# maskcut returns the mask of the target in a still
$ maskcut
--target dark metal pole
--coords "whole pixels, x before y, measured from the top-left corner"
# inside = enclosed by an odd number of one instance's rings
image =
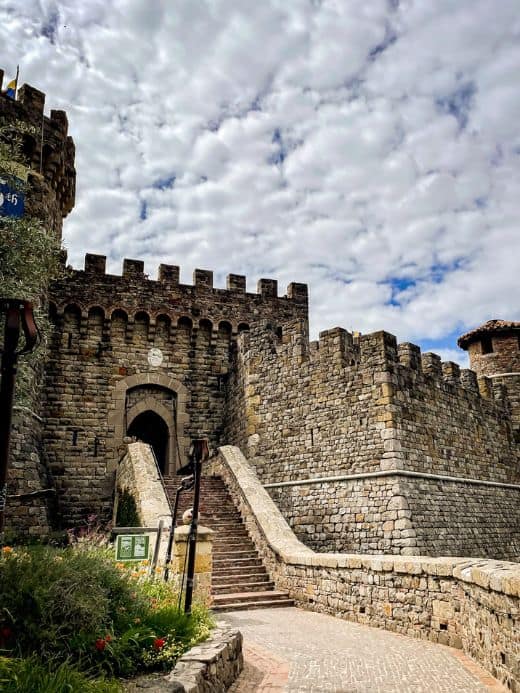
[[[202,461],[208,459],[209,453],[207,439],[197,439],[193,441],[193,450],[194,472],[195,485],[193,505],[193,515],[189,533],[188,546],[188,555],[187,578],[185,604],[185,614],[191,614],[192,599],[193,595],[195,564],[197,534],[200,488],[202,465]]]
[[[193,477],[188,477],[181,482],[181,486],[177,487],[172,515],[172,523],[169,536],[166,555],[166,559],[164,575],[164,581],[167,582],[169,578],[169,574],[174,538],[174,534],[176,525],[179,501],[182,491],[189,490],[193,487],[194,481]]]
[[[18,356],[31,350],[35,346],[37,339],[37,332],[32,313],[32,305],[28,302],[16,299],[1,299],[0,304],[0,309],[6,313],[3,348],[1,361],[0,406],[0,546],[3,542],[3,534],[7,493],[7,481],[14,392]],[[21,328],[25,336],[25,346],[20,352],[16,351],[18,344]]]

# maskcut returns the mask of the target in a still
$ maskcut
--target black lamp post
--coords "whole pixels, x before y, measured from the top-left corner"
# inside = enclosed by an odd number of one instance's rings
[[[6,314],[4,330],[4,338],[1,361],[0,406],[0,545],[3,544],[3,534],[7,493],[7,480],[14,391],[18,356],[31,352],[37,346],[39,334],[34,320],[32,304],[24,300],[7,298],[0,300],[0,312]],[[25,345],[17,351],[21,331],[24,331]]]

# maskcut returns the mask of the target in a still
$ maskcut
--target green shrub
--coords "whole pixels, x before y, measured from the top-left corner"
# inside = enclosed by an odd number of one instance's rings
[[[117,675],[129,676],[139,669],[165,668],[173,666],[178,656],[194,644],[208,637],[213,624],[210,614],[205,608],[196,606],[190,618],[177,610],[178,596],[169,584],[148,579],[146,561],[130,567],[114,562],[112,553],[107,550],[85,548],[84,543],[61,550],[50,547],[33,547],[15,550],[4,548],[0,563],[0,649],[13,656],[26,657],[38,652],[45,660],[72,663],[83,670],[95,670]]]
[[[44,663],[35,656],[25,659],[11,659],[0,656],[0,690],[6,693],[120,693],[123,689],[119,681],[104,679],[93,679],[64,662],[53,669],[51,662]]]
[[[125,490],[119,492],[116,517],[116,526],[123,527],[140,527],[142,524],[138,514],[135,500],[132,494]]]

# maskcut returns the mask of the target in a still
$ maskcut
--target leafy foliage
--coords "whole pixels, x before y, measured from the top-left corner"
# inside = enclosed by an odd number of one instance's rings
[[[142,524],[138,514],[135,500],[131,493],[130,493],[125,489],[118,494],[118,498],[116,518],[116,526],[123,527],[140,527]]]
[[[178,595],[169,583],[150,579],[147,561],[137,565],[115,564],[110,550],[94,549],[77,544],[60,550],[49,547],[34,547],[16,550],[4,547],[0,560],[0,649],[14,657],[31,657],[36,651],[44,659],[59,664],[66,662],[82,670],[128,676],[139,670],[172,667],[179,655],[196,643],[207,638],[213,625],[209,612],[203,606],[197,606],[189,617],[177,609]]]

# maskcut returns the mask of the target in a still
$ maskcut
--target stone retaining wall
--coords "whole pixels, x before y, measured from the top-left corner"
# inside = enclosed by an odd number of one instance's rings
[[[278,589],[286,589],[299,606],[411,636],[461,648],[516,693],[520,692],[520,564],[472,558],[433,558],[425,556],[360,555],[332,553],[318,554],[298,541],[253,470],[238,448],[226,446],[220,449],[220,455],[212,470],[222,475],[254,541]]]
[[[242,638],[241,633],[224,622],[219,622],[208,641],[201,643],[190,650],[180,658],[172,672],[166,676],[158,674],[141,677],[133,681],[126,686],[126,690],[130,693],[146,688],[151,693],[225,693],[243,669]]]
[[[465,480],[396,470],[357,478],[320,479],[282,484],[267,484],[266,488],[299,539],[318,552],[334,551],[364,553],[398,553],[405,555],[481,556],[502,560],[520,560],[520,486],[493,485],[484,483],[470,483]]]

